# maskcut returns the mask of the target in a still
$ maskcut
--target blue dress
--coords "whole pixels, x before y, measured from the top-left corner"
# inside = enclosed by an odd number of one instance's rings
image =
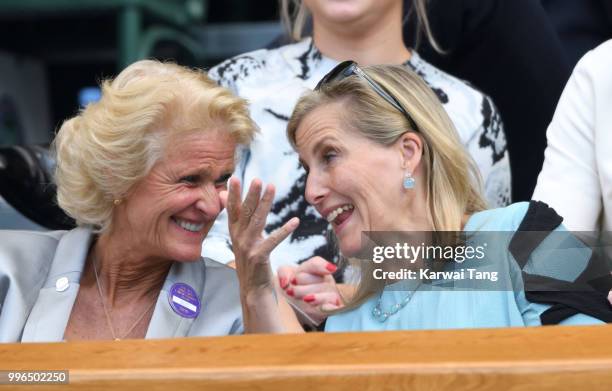
[[[507,289],[454,289],[438,288],[434,284],[424,284],[418,281],[402,282],[410,287],[403,289],[393,289],[393,285],[387,287],[382,293],[371,298],[356,309],[329,316],[324,330],[329,332],[472,328],[530,326],[541,325],[540,314],[550,307],[546,304],[534,303],[526,300],[520,268],[509,251],[507,242],[489,246],[482,270],[492,267],[501,273],[499,278],[511,287]],[[578,242],[562,225],[554,230],[561,235],[551,235],[532,253],[524,269],[532,273],[546,276],[552,270],[557,278],[561,275],[570,281],[585,268],[592,251]],[[521,223],[529,206],[528,202],[514,204],[507,207],[479,212],[471,216],[463,230],[469,232],[509,231],[509,235],[497,235],[498,240],[509,240]],[[388,312],[395,304],[400,303],[411,293],[411,298],[405,306],[382,323],[372,315],[380,296],[380,310]],[[582,314],[577,314],[564,320],[559,324],[576,325],[601,324],[601,320]],[[558,243],[561,236],[564,243]],[[557,251],[560,246],[564,251]]]

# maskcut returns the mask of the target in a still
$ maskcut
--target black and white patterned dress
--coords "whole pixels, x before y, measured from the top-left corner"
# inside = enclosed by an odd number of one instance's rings
[[[333,249],[328,243],[328,223],[306,202],[304,195],[306,174],[298,163],[297,153],[293,150],[286,138],[286,125],[297,101],[303,93],[314,88],[318,81],[338,63],[322,55],[314,45],[312,39],[308,38],[296,43],[271,50],[263,49],[237,56],[216,66],[209,71],[209,76],[238,95],[249,101],[251,115],[261,130],[249,149],[245,151],[235,173],[247,187],[253,179],[260,178],[265,183],[273,183],[276,187],[276,198],[265,228],[266,235],[280,227],[292,217],[298,216],[302,222],[295,232],[272,252],[271,261],[274,269],[284,264],[296,264],[318,254],[329,260],[333,257]],[[496,109],[489,97],[460,80],[437,69],[423,60],[413,50],[411,58],[405,65],[411,68],[425,80],[439,98],[456,127],[461,139],[480,169],[484,183],[486,197],[491,206],[506,206],[510,200],[510,168],[503,125]],[[232,259],[225,211],[217,220],[204,243],[202,255],[225,263]]]

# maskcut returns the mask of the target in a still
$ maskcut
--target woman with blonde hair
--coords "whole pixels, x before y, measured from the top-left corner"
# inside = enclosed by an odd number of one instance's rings
[[[59,206],[78,223],[78,227],[72,231],[38,232],[0,231],[0,342],[143,338],[164,338],[186,336],[223,335],[241,333],[243,328],[237,282],[234,270],[209,258],[201,258],[201,244],[222,208],[220,197],[234,168],[236,147],[250,143],[257,128],[248,115],[246,103],[209,79],[203,72],[156,61],[139,61],[126,68],[113,80],[103,81],[101,101],[89,105],[77,115],[63,123],[54,141],[57,160],[56,176]]]
[[[401,66],[372,66],[361,68],[353,61],[340,64],[321,80],[314,92],[305,94],[298,102],[288,123],[287,134],[306,171],[305,197],[321,216],[330,222],[341,254],[350,259],[361,273],[354,293],[343,309],[328,318],[325,331],[417,329],[523,326],[549,324],[586,324],[612,321],[612,314],[598,280],[607,274],[589,248],[564,229],[559,216],[544,204],[535,202],[514,204],[503,208],[487,210],[478,182],[480,177],[472,158],[467,154],[449,117],[429,87],[413,72]],[[261,224],[270,208],[271,186],[267,187],[261,196],[262,184],[258,179],[252,183],[245,199],[241,204],[239,180],[231,179],[229,188],[228,213],[246,318],[259,318],[258,329],[262,331],[297,331],[280,325],[270,269],[270,253],[275,245],[275,241],[261,238]],[[383,260],[376,249],[385,245]],[[291,220],[289,229],[295,229],[299,221]],[[408,254],[403,244],[416,251]]]

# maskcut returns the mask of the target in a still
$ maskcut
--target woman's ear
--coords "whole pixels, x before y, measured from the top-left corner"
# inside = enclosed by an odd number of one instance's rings
[[[396,142],[396,146],[400,153],[401,163],[403,169],[410,169],[413,173],[419,164],[423,153],[423,142],[420,136],[414,132],[407,132],[402,134]]]

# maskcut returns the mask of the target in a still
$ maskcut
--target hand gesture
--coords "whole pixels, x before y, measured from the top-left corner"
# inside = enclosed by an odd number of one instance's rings
[[[228,194],[221,194],[222,201],[227,208],[229,229],[235,258],[237,272],[243,295],[267,288],[274,288],[269,259],[270,254],[275,247],[297,228],[299,222],[299,218],[293,218],[266,238],[263,237],[263,231],[274,197],[274,186],[269,184],[261,196],[262,182],[258,179],[253,180],[244,201],[241,203],[241,188],[240,181],[236,178],[232,177],[229,182]]]

